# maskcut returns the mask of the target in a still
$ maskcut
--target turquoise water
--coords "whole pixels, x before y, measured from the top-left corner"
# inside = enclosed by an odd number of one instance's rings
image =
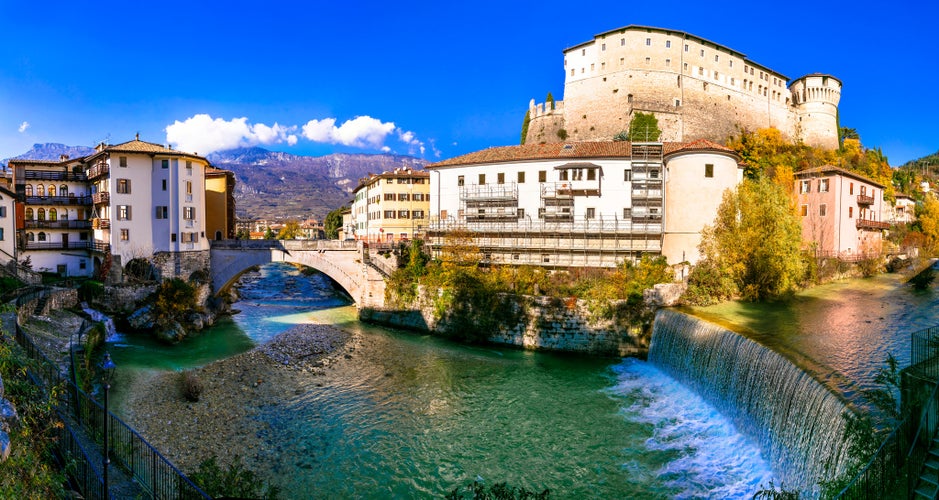
[[[633,359],[611,361],[487,347],[462,346],[436,337],[396,331],[358,323],[354,307],[333,291],[322,274],[306,278],[290,266],[272,265],[246,277],[241,288],[242,300],[233,306],[243,312],[176,347],[158,347],[126,334],[111,347],[117,364],[124,370],[175,369],[195,366],[240,352],[300,322],[314,321],[359,331],[368,340],[325,378],[310,375],[298,393],[284,394],[283,403],[266,409],[259,417],[258,433],[269,445],[248,460],[291,498],[436,498],[475,479],[550,490],[553,498],[747,498],[775,477],[757,447],[713,407],[649,363]]]

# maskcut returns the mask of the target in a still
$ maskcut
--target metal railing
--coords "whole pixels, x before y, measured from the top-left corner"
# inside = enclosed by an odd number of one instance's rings
[[[82,182],[87,181],[87,176],[83,173],[78,173],[63,171],[28,170],[24,171],[24,180],[45,180],[68,181],[73,181]]]
[[[108,498],[95,462],[83,448],[78,453],[75,448],[82,448],[75,436],[76,431],[68,421],[75,418],[80,429],[96,441],[103,440],[104,418],[108,419],[110,434],[110,456],[115,464],[126,470],[140,487],[148,492],[153,499],[211,499],[207,495],[133,429],[113,414],[105,411],[102,405],[61,374],[58,365],[51,361],[22,329],[17,322],[15,329],[15,340],[38,366],[32,377],[34,382],[47,387],[64,385],[66,389],[58,402],[58,409],[63,427],[72,437],[65,436],[58,444],[60,456],[67,457],[74,463],[66,462],[66,470],[80,487],[87,488],[82,493],[88,498]],[[24,295],[17,299],[17,305],[26,304],[46,294],[48,290],[38,290]]]
[[[934,326],[919,331],[912,334],[911,343],[911,363],[909,369],[911,372],[922,378],[929,380],[939,379],[939,326]]]
[[[26,204],[33,205],[88,205],[92,204],[92,196],[76,196],[72,195],[70,196],[26,196],[24,200]]]
[[[54,221],[50,220],[25,220],[24,225],[26,229],[91,229],[91,221],[87,220],[58,220]]]

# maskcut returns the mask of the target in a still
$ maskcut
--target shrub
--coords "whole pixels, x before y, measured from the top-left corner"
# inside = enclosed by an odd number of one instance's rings
[[[197,375],[191,370],[186,370],[180,373],[180,387],[183,397],[190,402],[198,402],[203,391],[203,386]]]
[[[935,279],[935,271],[931,266],[908,280],[915,290],[927,290]]]
[[[203,461],[196,472],[190,475],[190,479],[194,482],[206,493],[214,498],[224,497],[241,498],[276,499],[280,493],[278,488],[267,484],[253,472],[245,468],[241,458],[236,456],[230,465],[224,469],[218,465],[217,458],[212,457]]]
[[[568,137],[568,133],[565,128],[564,130],[563,128],[557,131],[557,137],[561,139],[562,140],[566,140]]]
[[[78,290],[79,299],[86,302],[92,302],[104,294],[104,285],[100,281],[88,280],[81,284]]]
[[[124,276],[128,278],[132,281],[142,282],[152,280],[156,274],[154,270],[153,266],[149,260],[144,258],[133,258],[124,266]]]
[[[195,309],[196,291],[190,284],[183,280],[176,278],[165,280],[156,291],[152,311],[156,323],[160,325],[165,325],[180,317],[187,311]]]

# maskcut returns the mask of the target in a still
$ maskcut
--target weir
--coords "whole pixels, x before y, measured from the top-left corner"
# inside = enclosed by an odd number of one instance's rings
[[[812,498],[820,495],[820,482],[834,479],[844,471],[848,457],[848,445],[845,441],[845,422],[841,414],[850,411],[842,400],[817,380],[783,356],[760,344],[722,327],[676,311],[660,310],[656,316],[648,360],[677,380],[693,389],[732,421],[738,430],[758,443],[766,460],[770,462],[784,489],[795,489]]]

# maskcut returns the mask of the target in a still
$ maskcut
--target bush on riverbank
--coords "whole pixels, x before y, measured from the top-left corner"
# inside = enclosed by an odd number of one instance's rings
[[[236,456],[230,464],[224,468],[219,465],[216,457],[212,457],[203,461],[199,466],[197,471],[188,477],[212,498],[247,498],[271,500],[277,499],[280,493],[279,488],[269,485],[254,473],[245,467],[240,457]]]
[[[31,363],[16,347],[3,342],[0,346],[0,372],[5,390],[4,395],[16,408],[19,415],[19,423],[9,430],[12,452],[0,469],[0,498],[64,498],[66,478],[54,460],[53,455],[57,423],[54,418],[53,406],[58,389],[53,389],[48,395],[30,382],[26,375]]]

